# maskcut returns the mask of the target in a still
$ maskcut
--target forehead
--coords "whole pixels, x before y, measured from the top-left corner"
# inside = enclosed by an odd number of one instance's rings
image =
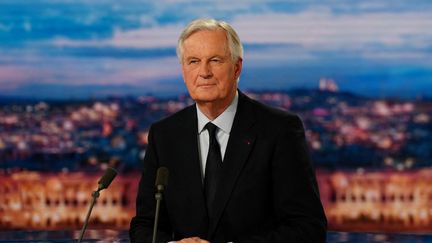
[[[194,33],[187,38],[183,43],[184,56],[186,57],[192,55],[209,55],[213,54],[224,55],[228,54],[227,36],[224,30],[201,30]]]

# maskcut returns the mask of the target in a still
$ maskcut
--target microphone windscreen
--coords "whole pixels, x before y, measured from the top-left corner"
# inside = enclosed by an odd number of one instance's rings
[[[101,190],[107,188],[111,183],[116,176],[117,175],[117,171],[114,169],[110,167],[108,167],[104,174],[98,182],[99,186],[99,190]]]
[[[155,183],[156,188],[158,185],[167,186],[168,182],[169,172],[167,168],[165,167],[159,167],[157,171],[157,175]]]

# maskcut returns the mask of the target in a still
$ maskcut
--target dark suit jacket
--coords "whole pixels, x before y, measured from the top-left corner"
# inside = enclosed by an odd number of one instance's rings
[[[167,118],[152,125],[149,135],[149,144],[144,161],[144,168],[137,198],[137,215],[132,219],[130,231],[131,242],[151,242],[155,207],[154,192],[155,174],[158,167],[165,166],[170,170],[169,181],[162,204],[158,236],[158,242],[165,243],[172,240],[179,240],[186,237],[198,236],[213,243],[225,243],[231,241],[235,243],[251,243],[255,242],[276,243],[312,243],[325,242],[326,232],[326,220],[320,200],[316,180],[308,155],[303,126],[301,120],[295,115],[268,107],[253,100],[239,92],[239,100],[223,163],[223,177],[218,189],[214,206],[216,218],[208,219],[203,191],[201,168],[198,151],[198,139],[196,105],[193,105]]]

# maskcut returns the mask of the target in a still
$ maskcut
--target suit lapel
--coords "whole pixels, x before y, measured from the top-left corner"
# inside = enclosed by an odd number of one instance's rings
[[[229,139],[223,162],[222,177],[220,180],[215,201],[213,205],[215,208],[215,213],[214,217],[210,222],[208,236],[210,239],[214,232],[229,199],[237,180],[252,149],[254,144],[256,135],[251,128],[252,128],[254,121],[254,116],[250,101],[243,94],[239,92],[239,101],[236,114],[234,120]]]
[[[191,199],[196,201],[198,205],[202,205],[202,207],[196,209],[197,213],[201,212],[203,215],[203,217],[206,217],[206,207],[203,189],[202,184],[202,179],[201,164],[199,159],[198,142],[198,129],[196,113],[196,108],[194,105],[188,112],[185,117],[185,119],[180,121],[180,124],[182,128],[178,138],[181,138],[181,141],[179,153],[175,159],[179,159],[183,157],[183,163],[180,163],[176,169],[180,172],[180,177],[185,179],[185,184],[189,190],[188,194]]]

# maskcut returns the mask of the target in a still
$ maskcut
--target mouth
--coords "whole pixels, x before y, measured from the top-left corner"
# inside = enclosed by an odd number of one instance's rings
[[[212,87],[217,85],[213,83],[211,84],[201,84],[196,87],[203,88],[207,88]]]

